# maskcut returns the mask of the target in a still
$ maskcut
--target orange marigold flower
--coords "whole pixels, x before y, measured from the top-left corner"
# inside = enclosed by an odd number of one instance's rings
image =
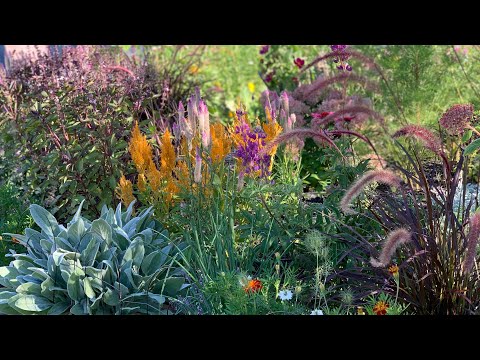
[[[252,293],[257,292],[262,289],[262,283],[260,280],[256,279],[251,279],[253,280],[249,280],[247,284],[244,288],[244,291],[247,293]]]
[[[134,200],[135,200],[135,196],[133,194],[133,187],[131,181],[127,180],[123,174],[116,189],[116,191],[117,197],[121,200],[124,205],[127,206]]]
[[[393,265],[388,268],[389,273],[393,276],[397,276],[399,271],[399,269],[397,265]]]
[[[389,304],[383,301],[378,301],[375,305],[373,309],[373,310],[376,314],[377,315],[386,315],[387,311],[388,307],[389,309]]]

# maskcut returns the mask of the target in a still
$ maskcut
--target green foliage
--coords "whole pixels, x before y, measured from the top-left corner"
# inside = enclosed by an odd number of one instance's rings
[[[278,297],[280,289],[280,280],[276,277],[270,277],[266,279],[260,279],[262,286],[260,290],[249,292],[244,289],[250,280],[244,275],[239,275],[235,273],[222,273],[216,279],[205,284],[205,296],[212,309],[212,314],[241,315],[299,315],[306,314],[307,310],[297,301],[298,299],[294,294],[291,300],[282,300]]]
[[[77,315],[88,314],[167,314],[166,306],[167,300],[185,291],[186,285],[181,269],[176,266],[179,250],[183,246],[169,242],[169,235],[157,221],[151,219],[152,211],[148,208],[133,218],[133,202],[124,213],[119,205],[115,211],[103,206],[101,217],[91,222],[80,215],[83,201],[66,227],[59,224],[53,215],[39,205],[30,205],[30,213],[42,232],[27,228],[24,235],[4,234],[16,237],[22,246],[27,247],[27,253],[17,253],[13,250],[9,256],[15,258],[8,266],[0,267],[0,284],[5,288],[0,288],[0,314],[43,314],[56,315],[69,313]]]
[[[29,227],[33,225],[33,220],[28,214],[28,209],[20,195],[19,190],[13,185],[8,183],[0,186],[0,239],[1,244],[0,249],[0,265],[6,265],[9,261],[4,257],[8,247],[18,250],[22,247],[19,245],[14,243],[10,243],[5,239],[1,237],[1,234],[6,232],[15,233],[23,231],[24,227]]]

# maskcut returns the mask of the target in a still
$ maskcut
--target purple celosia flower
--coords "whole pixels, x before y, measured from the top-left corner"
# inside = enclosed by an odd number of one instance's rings
[[[260,50],[259,53],[262,55],[266,54],[269,51],[270,45],[263,45]]]

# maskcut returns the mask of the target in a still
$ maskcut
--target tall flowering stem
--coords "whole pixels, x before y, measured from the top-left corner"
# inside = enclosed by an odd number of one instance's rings
[[[474,265],[477,252],[477,247],[478,241],[480,237],[480,212],[476,212],[470,219],[470,229],[467,238],[467,250],[463,266],[464,271],[468,273],[472,271]]]
[[[399,188],[401,187],[401,180],[396,174],[391,171],[387,170],[373,170],[367,172],[360,178],[352,184],[345,194],[341,200],[340,205],[342,211],[346,214],[352,214],[356,213],[350,208],[350,205],[355,198],[361,193],[366,186],[373,182],[383,183],[384,184]]]
[[[391,232],[388,236],[383,246],[378,260],[373,258],[369,259],[373,267],[386,267],[397,248],[401,245],[407,243],[411,241],[412,235],[407,229],[400,228]]]

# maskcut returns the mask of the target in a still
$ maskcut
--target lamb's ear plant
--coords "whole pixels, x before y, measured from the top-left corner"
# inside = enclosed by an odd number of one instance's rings
[[[168,304],[173,302],[176,296],[185,292],[188,286],[181,270],[177,265],[182,245],[176,245],[169,241],[169,233],[155,220],[151,220],[152,209],[148,208],[133,216],[133,201],[126,211],[122,211],[120,203],[115,210],[103,207],[100,218],[91,221],[81,216],[82,202],[73,218],[66,226],[59,224],[53,215],[39,205],[30,205],[30,214],[41,231],[25,228],[25,234],[3,234],[15,237],[26,249],[26,253],[17,253],[12,250],[8,256],[13,258],[9,265],[0,268],[0,314],[45,314],[50,315],[69,314],[165,314],[170,313]]]

